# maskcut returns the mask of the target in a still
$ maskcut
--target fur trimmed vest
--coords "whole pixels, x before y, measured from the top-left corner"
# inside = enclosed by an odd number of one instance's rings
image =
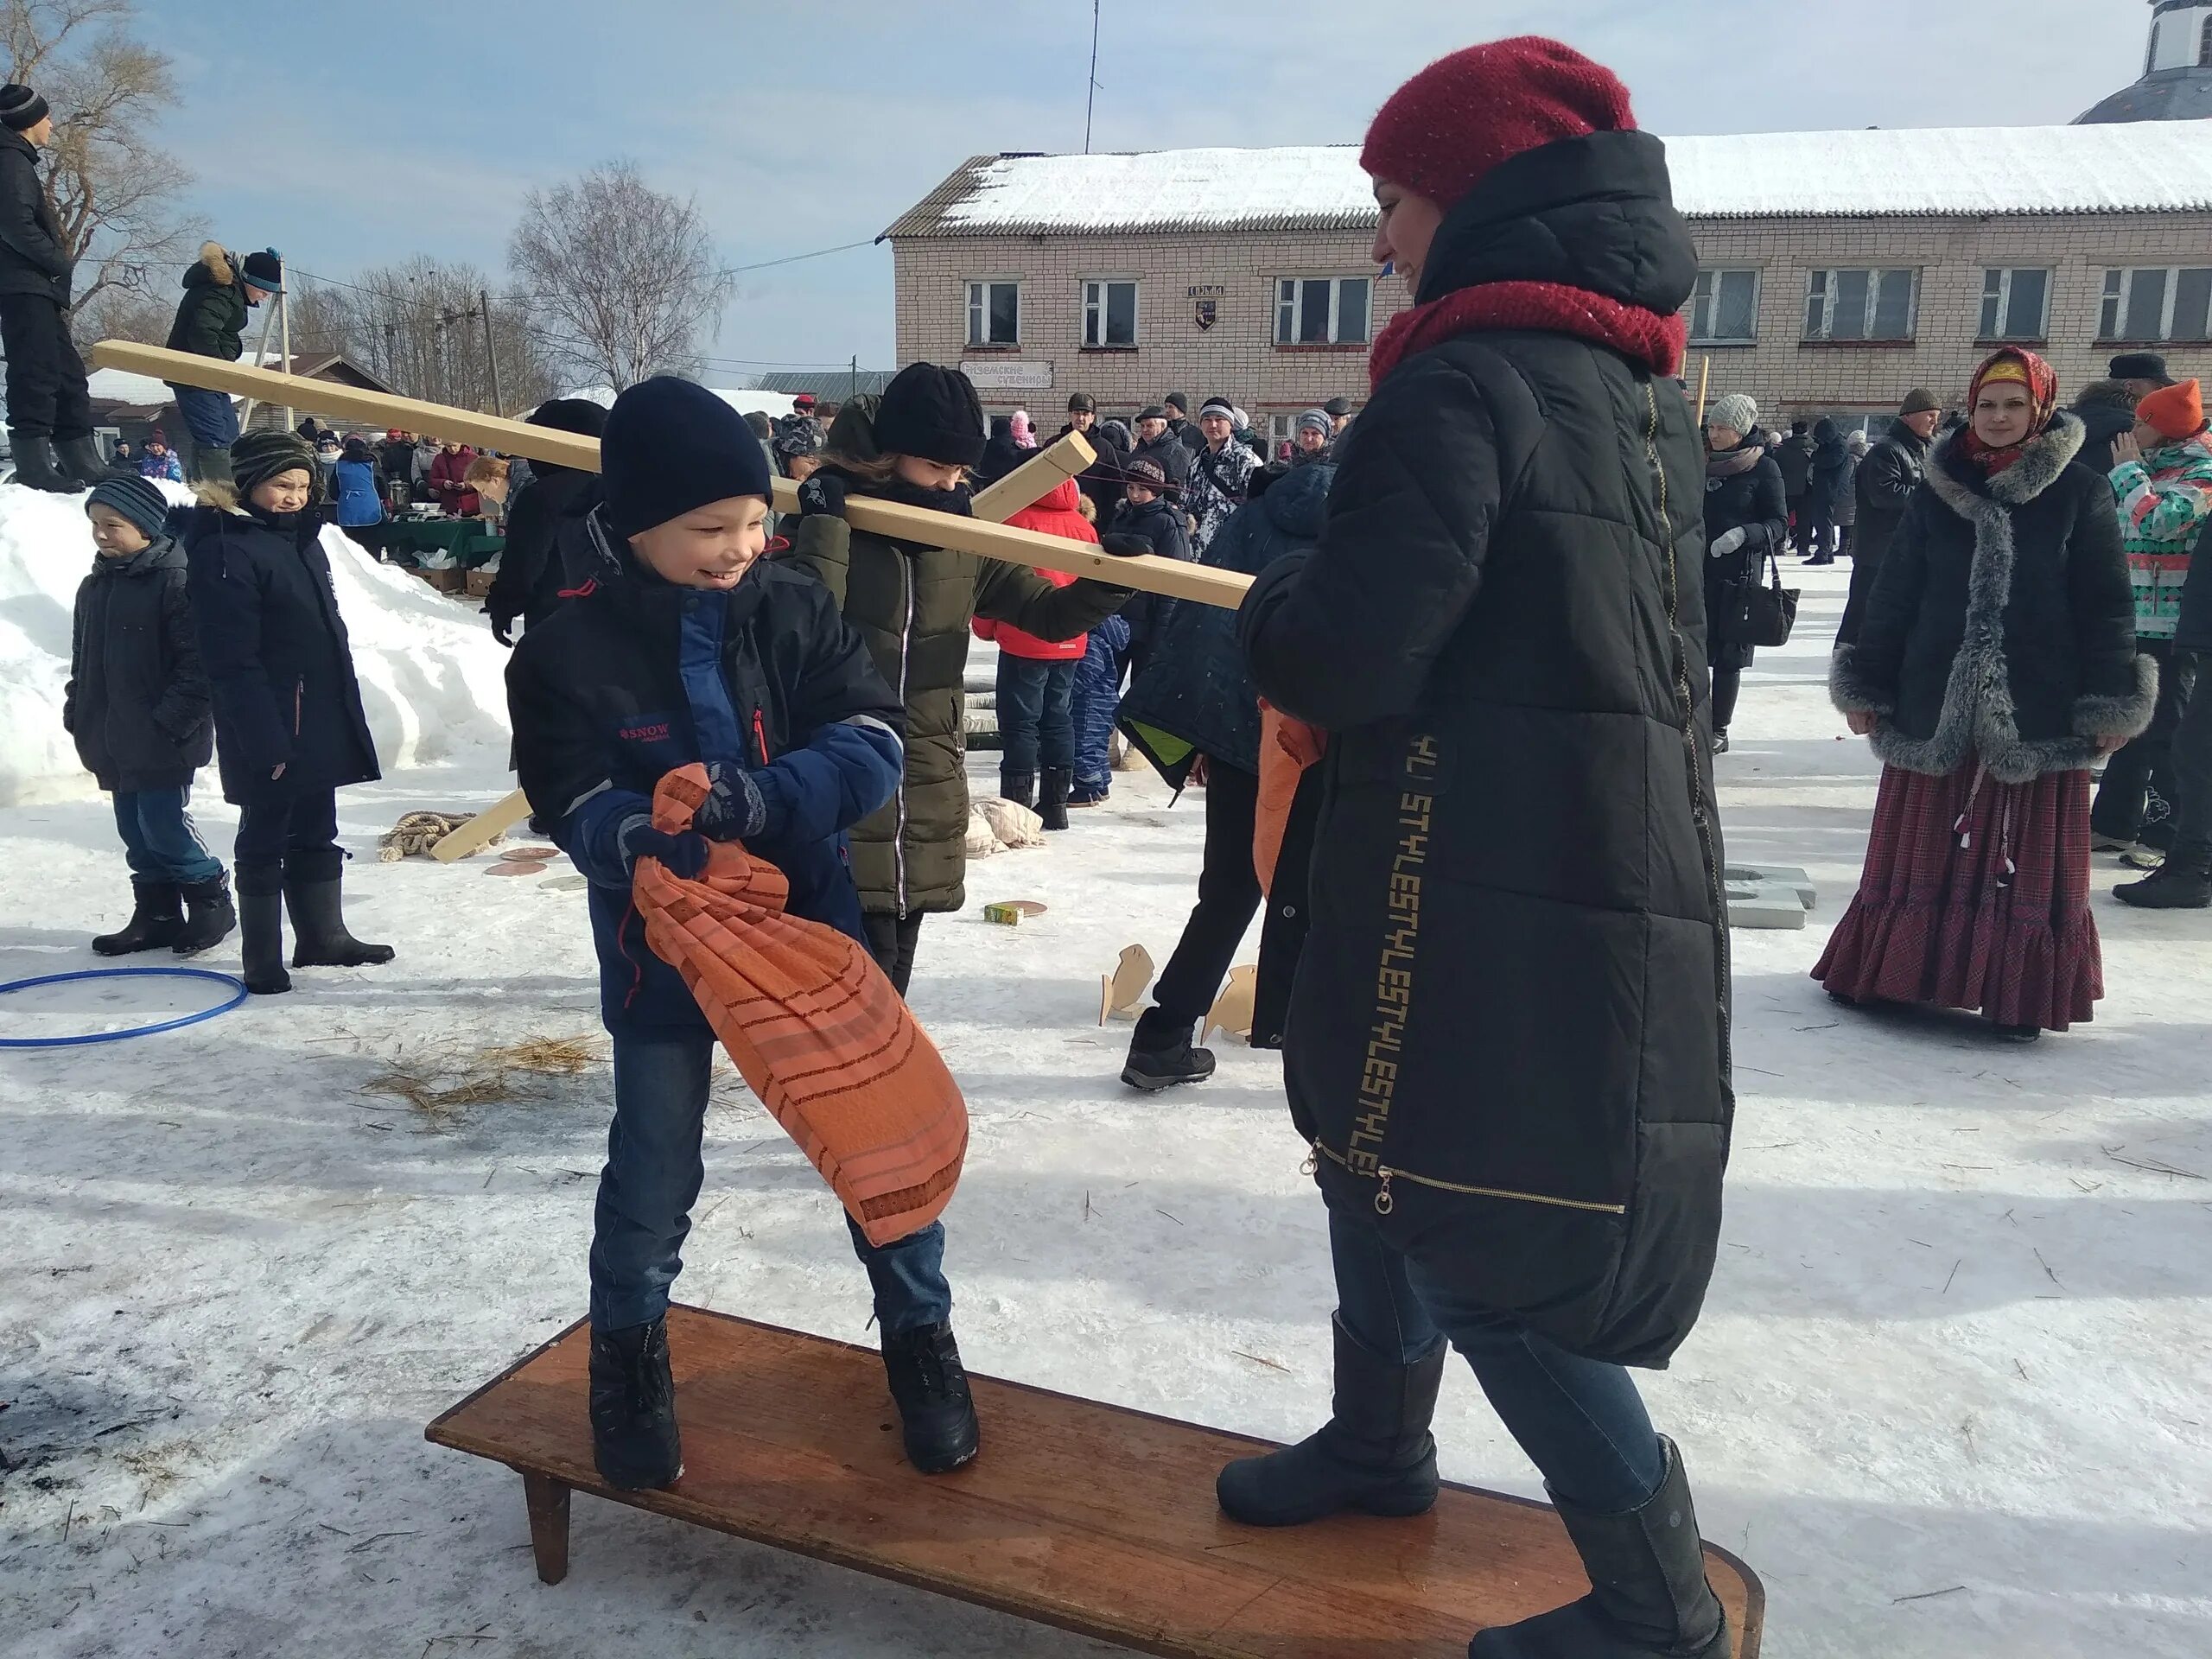
[[[1977,757],[2002,783],[2090,766],[2099,737],[2133,738],[2147,728],[2156,702],[2157,664],[2136,652],[2132,588],[2111,490],[2105,479],[2075,461],[2085,437],[2082,422],[2062,411],[2012,466],[1988,479],[1963,451],[1961,422],[1946,428],[1878,572],[1857,639],[1834,653],[1830,692],[1840,711],[1877,715],[1873,751],[1886,765],[1928,775],[1946,776]]]

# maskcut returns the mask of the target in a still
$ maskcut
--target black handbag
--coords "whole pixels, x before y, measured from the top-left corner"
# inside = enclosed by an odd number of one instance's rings
[[[1779,647],[1788,643],[1793,631],[1801,590],[1783,588],[1777,559],[1770,548],[1765,561],[1770,581],[1730,579],[1719,584],[1717,614],[1708,621],[1718,642],[1749,647]]]

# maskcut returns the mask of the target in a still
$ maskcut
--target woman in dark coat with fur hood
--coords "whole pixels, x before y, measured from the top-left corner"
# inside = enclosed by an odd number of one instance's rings
[[[1861,885],[1814,972],[1837,1000],[1979,1010],[2007,1038],[2024,1041],[2089,1017],[2103,990],[2100,944],[2088,905],[2090,766],[2147,728],[2156,700],[2156,664],[2136,652],[2133,592],[2109,485],[2077,460],[2085,433],[2080,419],[2056,409],[2056,376],[2035,353],[2008,346],[1985,361],[1973,381],[1967,421],[1942,435],[1874,584],[1857,639],[1836,652],[1830,682],[1834,703],[1885,764]]]

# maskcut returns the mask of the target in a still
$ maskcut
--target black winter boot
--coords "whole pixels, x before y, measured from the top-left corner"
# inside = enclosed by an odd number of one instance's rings
[[[60,467],[49,438],[45,434],[33,434],[10,429],[11,454],[17,483],[34,489],[57,493],[76,494],[83,487],[72,480]]]
[[[979,1427],[969,1389],[950,1323],[925,1326],[884,1340],[882,1354],[891,1393],[901,1415],[904,1446],[909,1460],[918,1471],[927,1474],[949,1472],[971,1461],[978,1454]]]
[[[1551,1494],[1593,1586],[1592,1593],[1581,1600],[1515,1624],[1491,1629],[1473,1637],[1469,1659],[1728,1659],[1732,1646],[1724,1611],[1707,1582],[1701,1545],[1687,1479],[1676,1446],[1661,1437],[1667,1470],[1658,1491],[1637,1510],[1611,1516],[1584,1510]]]
[[[1034,772],[1002,767],[1000,782],[1000,796],[1025,808],[1033,810],[1037,804],[1036,790],[1037,778]]]
[[[92,437],[88,435],[55,442],[54,448],[60,469],[65,475],[74,480],[79,486],[87,488],[109,480],[137,475],[133,472],[111,466],[103,461]]]
[[[1293,1447],[1227,1464],[1217,1478],[1217,1496],[1222,1510],[1234,1520],[1257,1526],[1297,1526],[1347,1510],[1380,1516],[1408,1516],[1431,1509],[1440,1491],[1434,1444],[1429,1428],[1448,1350],[1440,1342],[1433,1355],[1408,1367],[1370,1351],[1338,1319],[1333,1321],[1335,1355],[1332,1417],[1319,1431]]]
[[[1212,1075],[1216,1068],[1215,1056],[1208,1050],[1192,1046],[1193,1026],[1174,1026],[1155,1007],[1141,1015],[1122,1077],[1125,1084],[1148,1092],[1157,1092],[1183,1084],[1202,1081]]]
[[[191,477],[194,482],[234,485],[235,481],[229,447],[200,446],[195,450]]]
[[[681,1476],[683,1465],[664,1318],[643,1325],[592,1334],[589,1363],[589,1409],[595,1465],[601,1478],[620,1491],[666,1488]]]
[[[173,949],[178,956],[190,956],[207,950],[221,942],[237,926],[238,918],[232,901],[227,876],[220,873],[207,880],[181,886],[181,892],[189,917],[174,943]]]
[[[254,892],[242,870],[238,900],[240,918],[243,976],[249,991],[256,995],[283,994],[292,990],[292,983],[283,964],[283,903],[281,891]]]
[[[1039,809],[1046,831],[1060,831],[1069,829],[1068,804],[1072,782],[1072,772],[1067,769],[1046,768],[1042,773],[1042,792]]]
[[[349,933],[342,915],[342,879],[309,880],[287,876],[284,894],[296,935],[292,967],[324,966],[355,967],[390,963],[397,953],[391,945],[360,942]]]
[[[105,957],[124,956],[157,949],[172,944],[184,928],[179,886],[175,883],[134,877],[132,883],[135,902],[132,918],[120,931],[94,938],[91,944],[96,954]]]
[[[2114,898],[2133,906],[2151,909],[2199,909],[2212,906],[2212,848],[2176,847],[2158,869],[2142,880],[2121,885],[2114,888]]]

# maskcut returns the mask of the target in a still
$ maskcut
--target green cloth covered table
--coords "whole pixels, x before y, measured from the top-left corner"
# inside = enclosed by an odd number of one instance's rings
[[[450,554],[458,567],[468,569],[488,563],[504,550],[504,537],[488,531],[480,519],[448,518],[429,519],[396,519],[354,531],[355,537],[388,557],[420,563],[423,555],[441,552]]]

